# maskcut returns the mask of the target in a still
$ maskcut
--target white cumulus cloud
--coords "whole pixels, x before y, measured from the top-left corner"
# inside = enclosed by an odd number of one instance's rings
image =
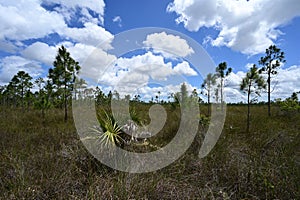
[[[239,51],[245,54],[254,54],[261,53],[279,37],[282,33],[279,29],[279,27],[285,25],[295,17],[300,15],[300,5],[298,0],[255,0],[251,1],[223,0],[175,0],[167,6],[167,12],[176,12],[178,16],[176,20],[177,23],[183,23],[184,27],[190,31],[197,31],[203,27],[213,28],[219,31],[218,35],[215,37],[209,36],[204,40],[209,42],[214,46],[226,46],[236,51]]]
[[[50,12],[44,9],[40,5],[40,1],[38,0],[19,1],[15,0],[8,1],[4,0],[0,0],[0,40],[6,40],[4,39],[13,40],[25,40],[30,39],[41,38],[58,30],[62,29],[66,27],[63,17],[56,12]]]
[[[103,49],[106,50],[111,48],[110,44],[114,36],[102,27],[90,22],[86,22],[83,28],[79,28],[73,27],[75,28],[70,28],[68,27],[60,31],[60,34],[72,39],[76,41],[77,42],[82,43],[87,45],[98,46]]]
[[[25,58],[35,60],[46,64],[49,66],[51,66],[52,65],[56,55],[57,49],[53,46],[49,46],[48,44],[40,42],[35,42],[22,51],[22,54]]]
[[[146,39],[143,43],[146,47],[151,48],[156,52],[161,53],[165,56],[168,57],[173,57],[174,55],[177,57],[185,57],[195,52],[192,48],[191,48],[186,40],[178,36],[177,36],[163,32],[160,33],[154,33],[149,35],[148,34]]]
[[[103,67],[115,59],[115,55],[109,55],[106,51],[112,48],[111,45],[114,36],[103,27],[102,28],[105,4],[103,0],[96,1],[92,0],[87,0],[83,1],[77,0],[72,1],[54,0],[30,0],[26,1],[12,0],[8,1],[4,0],[0,0],[0,49],[8,53],[18,55],[0,58],[0,70],[1,84],[10,80],[12,76],[20,70],[24,70],[34,75],[47,73],[48,66],[52,66],[54,60],[58,49],[61,45],[65,46],[73,58],[79,62],[84,72],[96,79],[102,72]],[[77,20],[82,26],[73,26],[69,23],[72,18]],[[46,38],[49,42],[45,43]],[[31,40],[35,42],[30,43]]]
[[[196,76],[198,75],[196,71],[192,68],[190,66],[188,62],[184,61],[178,64],[174,67],[174,71],[178,73],[179,74],[190,76]]]
[[[3,58],[0,63],[0,84],[7,84],[18,71],[24,71],[30,74],[33,78],[38,78],[36,77],[40,76],[43,71],[42,67],[36,62],[31,60],[29,60],[19,56],[10,56]]]
[[[187,76],[196,76],[197,72],[185,61],[177,63],[174,67],[171,62],[165,62],[163,55],[156,55],[151,52],[146,53],[141,55],[136,55],[129,58],[123,57],[119,58],[109,65],[108,65],[99,78],[99,84],[114,88],[118,91],[121,95],[128,94],[138,93],[141,88],[148,87],[148,84],[155,83],[165,83],[173,84],[180,81],[177,80],[186,80],[182,77]],[[175,77],[176,81],[173,80]]]

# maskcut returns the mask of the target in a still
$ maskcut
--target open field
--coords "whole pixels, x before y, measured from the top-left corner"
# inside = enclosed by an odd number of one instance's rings
[[[169,166],[158,171],[144,174],[132,174],[116,171],[102,164],[91,156],[80,141],[73,123],[72,118],[65,124],[62,110],[47,110],[45,119],[42,118],[40,111],[35,110],[9,109],[1,106],[0,113],[0,199],[141,199],[296,199],[300,199],[300,112],[283,112],[272,106],[272,116],[267,118],[267,107],[263,105],[252,106],[252,117],[250,133],[246,133],[246,105],[228,105],[225,125],[222,134],[217,144],[207,157],[200,160],[197,156],[201,142],[201,135],[206,128],[204,125],[199,124],[199,132],[189,150],[179,159]],[[149,139],[150,143],[157,146],[162,145],[172,137],[177,125],[171,120],[163,132],[154,139]],[[147,105],[136,105],[140,115],[144,117],[148,107]],[[166,112],[176,120],[176,112],[169,108]],[[207,108],[202,105],[201,109],[204,113]]]

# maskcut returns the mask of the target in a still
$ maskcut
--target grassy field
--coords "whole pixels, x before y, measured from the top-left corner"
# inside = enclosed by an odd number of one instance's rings
[[[44,120],[38,110],[30,110],[12,109],[0,107],[0,199],[300,199],[300,112],[285,113],[273,106],[271,118],[267,118],[267,107],[262,105],[252,106],[252,120],[249,134],[246,130],[246,106],[233,105],[227,107],[227,116],[223,131],[217,144],[207,157],[200,160],[197,156],[206,127],[200,123],[198,134],[190,148],[185,154],[170,166],[154,172],[142,174],[133,174],[116,171],[102,164],[90,155],[79,139],[72,119],[64,123],[62,110],[48,110]],[[166,108],[170,121],[161,133],[149,141],[152,145],[161,146],[166,144],[176,133],[178,114],[170,105]],[[148,105],[137,105],[137,114],[146,119]],[[202,105],[201,109],[205,112],[206,108]]]

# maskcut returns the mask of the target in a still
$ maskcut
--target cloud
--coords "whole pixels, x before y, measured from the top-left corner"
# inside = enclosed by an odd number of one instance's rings
[[[190,67],[189,63],[185,61],[178,63],[173,67],[173,63],[165,61],[163,56],[159,55],[156,55],[151,52],[146,53],[141,55],[136,55],[129,58],[123,57],[118,58],[108,65],[103,64],[99,64],[99,61],[97,62],[90,60],[88,62],[95,65],[90,67],[89,66],[89,70],[98,68],[99,72],[93,71],[90,75],[91,77],[98,73],[98,80],[100,85],[116,89],[121,95],[129,94],[138,93],[140,88],[143,88],[152,83],[159,84],[171,84],[178,83],[181,79],[184,80],[183,76],[196,76],[197,74],[195,70]],[[96,57],[98,60],[99,56]],[[173,80],[175,77],[176,81]],[[110,62],[114,59],[110,60]]]
[[[172,75],[172,66],[171,62],[165,63],[163,56],[155,55],[151,52],[147,52],[146,54],[134,56],[130,58],[119,58],[117,62],[116,63],[119,68],[120,66],[120,69],[125,69],[129,71],[127,72],[134,71],[140,74],[145,74],[155,80],[163,80],[167,78],[168,76]]]
[[[40,42],[35,42],[22,51],[21,53],[25,58],[30,59],[43,63],[47,64],[48,66],[52,66],[52,64],[55,58],[57,52],[57,48],[53,46],[49,46],[48,44]]]
[[[151,52],[147,52],[146,54],[134,56],[130,58],[119,58],[116,63],[116,66],[119,67],[119,71],[124,73],[127,72],[134,71],[141,74],[145,74],[150,76],[153,80],[167,80],[167,78],[174,75],[178,75],[195,76],[197,75],[197,73],[194,69],[190,67],[189,63],[185,61],[178,63],[176,66],[172,67],[172,63],[170,62],[165,62],[164,57],[160,55],[155,55]]]
[[[81,1],[77,0],[73,1],[51,0],[34,0],[22,1],[14,0],[8,1],[0,0],[0,49],[8,53],[17,55],[19,56],[3,57],[0,59],[1,67],[1,82],[4,83],[10,80],[13,75],[22,69],[32,71],[32,75],[44,73],[48,70],[46,66],[51,66],[57,53],[58,48],[63,45],[67,48],[73,58],[83,65],[84,72],[95,78],[99,75],[99,69],[94,67],[94,62],[105,65],[115,59],[115,56],[109,54],[104,51],[112,48],[111,45],[114,36],[98,24],[103,20],[105,3],[101,0],[96,2],[92,0]],[[74,24],[68,24],[68,20],[75,17],[79,24],[83,24],[75,27]],[[43,38],[49,42],[38,41],[36,41]],[[83,62],[88,58],[88,62]]]
[[[30,74],[33,78],[38,78],[36,77],[40,76],[43,71],[42,67],[36,62],[31,60],[26,59],[19,56],[10,56],[3,58],[0,63],[0,84],[7,84],[18,71],[22,70]]]
[[[100,17],[100,19],[98,18],[94,18],[90,13],[88,9],[89,8],[81,8],[81,13],[82,17],[79,20],[84,23],[89,22],[96,24],[103,24],[103,17]]]
[[[0,40],[4,41],[7,40],[23,40],[41,38],[58,30],[62,29],[66,27],[66,25],[62,16],[55,12],[50,12],[44,9],[40,5],[40,1],[37,0],[21,1],[14,0],[10,1],[0,0],[0,22],[1,20],[0,29]]]
[[[179,74],[190,76],[196,76],[198,75],[196,71],[192,68],[190,66],[188,62],[184,61],[183,62],[178,64],[174,67],[174,71],[178,73]]]
[[[275,98],[280,98],[284,99],[285,98],[290,97],[293,92],[297,92],[300,91],[300,66],[295,65],[284,69],[282,69],[282,68],[278,70],[278,74],[272,81],[271,79],[271,84],[276,84],[276,88],[275,86],[273,93],[271,94],[271,98],[272,96]]]
[[[93,46],[98,46],[103,49],[107,50],[112,48],[110,44],[113,39],[114,38],[112,34],[105,30],[106,29],[95,24],[90,22],[85,22],[83,28],[64,28],[66,29],[60,31],[60,34],[72,39],[77,42]]]
[[[18,47],[15,45],[11,43],[6,41],[1,41],[0,39],[0,49],[1,51],[5,51],[9,53],[15,53],[17,51]]]
[[[136,94],[140,94],[145,100],[151,100],[152,96],[155,101],[155,96],[158,95],[159,90],[161,99],[168,100],[168,96],[172,93],[179,92],[181,84],[170,84],[155,86],[149,86],[149,77],[145,74],[141,75],[141,74],[135,71],[128,73],[124,71],[125,77],[124,82],[121,75],[119,78],[114,76],[114,73],[111,73],[111,77],[107,76],[107,81],[120,81],[118,87],[109,87],[112,88],[117,89],[119,93],[123,96],[126,94],[130,94],[132,97]],[[271,80],[272,88],[275,88],[271,94],[271,100],[278,98],[284,99],[291,96],[292,93],[295,92],[300,91],[300,66],[292,66],[287,68],[278,70],[278,75]],[[229,103],[247,102],[247,94],[240,90],[240,84],[242,80],[245,76],[247,72],[241,71],[233,72],[225,79],[224,95],[225,101]],[[195,89],[200,93],[201,88],[192,86],[190,83],[186,83],[187,88],[190,93]],[[267,101],[267,91],[261,91],[261,95],[258,99],[258,101]],[[205,99],[205,96],[201,95],[200,96]],[[211,101],[216,101],[213,97]]]
[[[77,0],[73,1],[51,0],[43,0],[45,1],[36,0],[20,1],[14,0],[8,1],[0,0],[0,18],[1,22],[0,27],[0,46],[8,49],[4,51],[12,52],[16,49],[14,43],[26,40],[43,38],[51,34],[57,33],[62,39],[72,39],[73,41],[95,46],[106,41],[106,44],[101,48],[106,49],[110,48],[109,42],[113,39],[113,35],[107,31],[102,27],[98,25],[98,20],[95,21],[95,15],[99,15],[103,17],[105,5],[103,1],[97,1],[97,3],[91,0],[81,1]],[[66,15],[75,15],[76,11],[76,8],[80,9],[80,14],[83,16],[78,20],[83,23],[83,27],[69,27],[67,23]],[[60,8],[46,10],[45,5],[55,5],[59,4]],[[92,17],[91,12],[95,12]]]
[[[167,34],[164,32],[160,32],[162,33],[154,33],[149,35],[148,34],[146,40],[142,43],[148,48],[153,48],[154,52],[158,53],[162,53],[165,57],[174,57],[174,55],[177,57],[185,57],[195,52],[194,51],[188,44],[187,41],[177,36],[171,34]]]
[[[105,51],[103,49],[99,48],[93,46],[80,43],[63,42],[55,46],[56,51],[55,52],[54,56],[56,56],[58,48],[62,45],[64,45],[70,53],[71,57],[78,61],[80,66],[81,66],[80,75],[84,78],[90,79],[88,80],[90,81],[97,82],[98,80],[109,67],[112,62],[116,60],[116,56],[109,54]],[[50,50],[54,47],[49,46]]]
[[[122,27],[122,23],[121,25],[122,20],[120,16],[115,16],[112,21],[115,23],[117,23],[119,27]]]
[[[240,89],[240,85],[242,81],[246,74],[246,72],[240,71],[239,71],[235,73],[230,73],[228,77],[226,78],[225,83],[225,87],[224,91],[225,97],[225,101],[228,102],[234,103],[244,101],[246,102],[247,100],[246,96]],[[249,64],[245,65],[248,66],[248,65]]]
[[[76,43],[76,44],[69,42],[64,42],[60,43],[55,46],[49,46],[48,44],[40,42],[36,42],[29,46],[21,52],[22,56],[26,59],[33,60],[38,63],[44,63],[48,65],[48,66],[52,66],[54,60],[57,54],[58,49],[63,45],[65,46],[70,53],[71,57],[78,61],[81,67],[81,75],[93,79],[96,83],[99,78],[104,72],[109,64],[114,60],[116,60],[116,57],[107,53],[103,50],[90,45],[86,45],[81,43]]]
[[[247,1],[225,0],[212,0],[208,1],[202,0],[195,1],[191,0],[175,0],[167,6],[167,12],[175,12],[179,16],[176,20],[177,23],[182,23],[187,30],[192,31],[198,31],[200,28],[205,27],[212,28],[219,31],[217,37],[208,36],[204,41],[209,42],[214,46],[226,46],[236,51],[251,55],[264,52],[269,45],[273,44],[280,35],[284,34],[278,28],[285,25],[295,17],[300,15],[300,5],[298,0],[288,0],[284,1],[276,0],[263,0]]]
[[[55,4],[59,4],[60,6],[60,10],[64,9],[68,11],[64,13],[68,13],[72,11],[70,10],[76,10],[76,8],[80,8],[81,10],[81,12],[86,19],[87,19],[91,18],[91,14],[87,11],[90,10],[98,15],[98,22],[102,24],[104,23],[104,19],[103,18],[104,14],[105,2],[102,0],[96,0],[98,1],[92,0],[83,0],[85,1],[79,0],[74,0],[70,1],[62,0],[43,0],[43,3],[46,4],[52,5]]]
[[[76,45],[72,48],[70,48],[70,52],[74,54],[74,57],[78,59],[82,63],[81,66],[82,67],[81,71],[81,75],[96,82],[100,80],[104,77],[108,78],[108,81],[110,81],[110,77],[112,77],[108,70],[111,63],[116,60],[116,56],[109,54],[101,49],[90,46],[83,45],[78,44],[80,45]]]

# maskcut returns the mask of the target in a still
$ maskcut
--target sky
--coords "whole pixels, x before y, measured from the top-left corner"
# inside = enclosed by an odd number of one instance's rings
[[[232,67],[233,71],[226,80],[225,96],[227,102],[235,102],[246,101],[246,97],[239,89],[239,84],[246,73],[253,64],[258,64],[258,60],[264,55],[265,51],[270,45],[274,44],[285,52],[286,62],[281,64],[278,75],[272,79],[272,98],[287,98],[294,92],[300,91],[300,57],[298,45],[300,44],[299,34],[300,28],[300,4],[298,0],[151,0],[27,0],[0,0],[0,85],[6,85],[19,70],[23,70],[29,73],[34,79],[40,77],[46,78],[49,68],[51,68],[59,47],[63,45],[67,48],[73,58],[79,62],[82,68],[80,76],[86,79],[90,87],[98,85],[105,91],[116,90],[122,95],[129,94],[133,95],[140,94],[146,101],[159,94],[163,98],[179,90],[181,82],[186,82],[189,91],[196,89],[200,94],[203,78],[209,71],[214,72],[214,68],[221,62],[227,62],[228,67]],[[258,100],[266,100],[266,92]]]

